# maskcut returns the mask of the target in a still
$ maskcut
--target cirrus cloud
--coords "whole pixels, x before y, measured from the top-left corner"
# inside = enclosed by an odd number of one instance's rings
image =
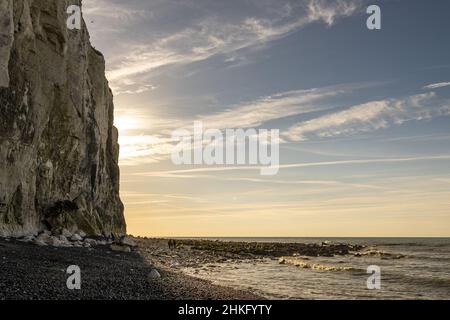
[[[369,102],[340,111],[327,114],[323,116],[299,123],[289,128],[283,135],[291,141],[302,141],[307,140],[312,137],[317,137],[321,138],[355,134],[377,130],[386,128],[392,125],[400,125],[408,121],[415,120],[423,120],[430,119],[437,116],[448,115],[450,110],[450,106],[448,101],[440,101],[434,92],[420,94],[398,99],[389,99]]]

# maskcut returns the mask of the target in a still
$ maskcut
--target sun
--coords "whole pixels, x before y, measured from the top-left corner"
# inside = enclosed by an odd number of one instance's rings
[[[118,129],[120,134],[126,135],[127,132],[138,129],[140,126],[139,120],[137,118],[130,116],[126,115],[122,115],[115,118],[115,125]]]

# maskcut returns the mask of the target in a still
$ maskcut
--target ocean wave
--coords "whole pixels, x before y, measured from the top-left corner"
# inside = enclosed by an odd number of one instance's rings
[[[359,269],[355,269],[357,268],[347,266],[325,265],[326,264],[311,263],[303,259],[296,257],[283,257],[279,258],[279,263],[282,264],[287,264],[295,266],[300,268],[316,270],[327,271],[354,271]]]
[[[450,256],[446,256],[438,255],[433,256],[421,254],[421,255],[408,256],[418,260],[426,260],[443,263],[447,262],[448,264],[450,261]]]
[[[450,240],[449,242],[441,243],[437,243],[417,242],[407,242],[401,243],[403,242],[393,243],[377,243],[378,246],[389,247],[427,247],[434,248],[432,247],[440,248],[445,247],[450,248]]]
[[[404,254],[394,253],[389,253],[382,250],[377,249],[377,248],[370,247],[363,251],[355,252],[352,254],[356,257],[373,256],[380,257],[383,259],[390,259],[394,260],[399,259],[408,258],[408,256]]]
[[[404,273],[394,272],[389,272],[383,276],[383,280],[389,282],[393,282],[406,283],[414,285],[418,287],[427,287],[445,289],[450,292],[450,278],[446,278],[429,275],[425,276],[426,275],[416,275]]]
[[[416,246],[420,247],[424,246],[428,246],[428,244],[415,242],[411,242],[407,243],[406,242],[404,243],[379,243],[376,245],[382,246],[386,246],[384,247],[391,246],[405,246],[403,247]]]

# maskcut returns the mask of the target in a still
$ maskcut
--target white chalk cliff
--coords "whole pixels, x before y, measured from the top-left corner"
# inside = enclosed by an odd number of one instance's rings
[[[87,29],[83,21],[81,30],[69,30],[66,25],[67,15],[66,10],[69,5],[81,5],[80,0],[0,0],[0,235],[24,235],[47,229],[52,230],[64,228],[75,231],[80,230],[92,235],[122,235],[126,230],[122,203],[119,197],[118,133],[113,124],[113,97],[105,76],[105,64],[103,56],[91,46]]]

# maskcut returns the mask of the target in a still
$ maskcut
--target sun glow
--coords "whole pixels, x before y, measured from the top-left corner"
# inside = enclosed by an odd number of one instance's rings
[[[145,125],[148,125],[148,121],[143,119],[142,117],[136,117],[128,115],[121,115],[116,117],[115,125],[116,125],[119,131],[120,159],[120,165],[135,165],[145,163],[152,163],[161,160],[162,157],[167,157],[173,147],[169,139],[160,137],[159,135],[145,134]]]
[[[143,127],[141,121],[136,117],[131,116],[127,115],[122,115],[115,118],[115,124],[119,131],[120,135],[125,135],[129,131],[138,129]]]

